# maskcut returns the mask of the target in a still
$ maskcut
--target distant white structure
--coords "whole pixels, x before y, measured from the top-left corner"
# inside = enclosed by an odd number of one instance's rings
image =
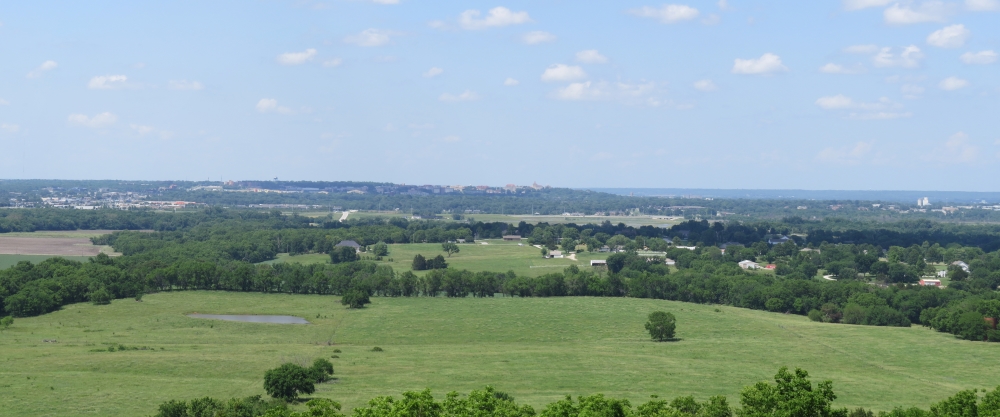
[[[749,260],[746,260],[739,262],[739,266],[743,269],[759,269],[760,267],[761,266],[757,263]]]
[[[590,264],[592,267],[599,266],[607,266],[607,261],[605,260],[592,260],[591,259]]]
[[[923,197],[922,199],[918,199],[917,201],[917,205],[920,207],[925,207],[930,206],[930,203],[928,197]]]

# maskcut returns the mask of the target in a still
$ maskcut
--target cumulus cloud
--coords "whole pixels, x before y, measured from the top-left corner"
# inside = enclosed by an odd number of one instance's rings
[[[894,25],[900,25],[933,22],[944,22],[953,7],[941,1],[925,1],[918,7],[914,9],[909,5],[903,5],[896,3],[892,6],[886,9],[883,14],[886,23]]]
[[[439,75],[443,73],[445,71],[444,70],[438,67],[432,67],[424,73],[423,72],[423,76],[427,78],[431,78]]]
[[[517,80],[513,78],[508,77],[504,82],[504,85],[507,86],[516,86],[520,84],[521,83]]]
[[[998,58],[997,52],[990,50],[984,50],[986,51],[974,52],[967,52],[961,55],[960,59],[966,64],[973,65],[985,65],[997,62]]]
[[[663,23],[670,24],[697,18],[701,12],[696,9],[686,5],[668,4],[658,8],[647,6],[635,9],[629,10],[629,13],[641,17],[657,19]]]
[[[780,56],[770,53],[766,53],[757,59],[735,59],[733,67],[731,71],[735,74],[750,74],[767,75],[779,72],[788,71],[788,68],[783,65]]]
[[[927,43],[933,46],[944,48],[957,48],[963,46],[968,38],[971,36],[971,32],[961,24],[957,24],[943,28],[932,33],[927,38]]]
[[[693,83],[693,87],[698,90],[706,92],[716,91],[718,88],[712,80],[708,79],[702,79],[704,80],[699,80]]]
[[[720,0],[716,3],[719,8],[719,9],[725,11],[729,11],[733,8],[729,5],[727,0]]]
[[[919,95],[923,94],[925,90],[922,86],[911,84],[903,84],[900,90],[904,98],[909,99],[915,99],[919,98]]]
[[[882,48],[873,58],[873,64],[877,67],[883,68],[888,67],[893,67],[914,68],[919,67],[920,63],[924,56],[921,50],[913,44],[904,48],[897,54],[893,52],[892,48],[886,47]]]
[[[20,127],[16,124],[3,123],[1,124],[0,125],[0,129],[1,129],[9,133],[15,133],[19,131]]]
[[[130,128],[141,136],[143,136],[156,130],[151,126],[135,124],[130,124]]]
[[[868,55],[873,54],[879,51],[879,46],[872,44],[865,44],[861,45],[854,45],[844,48],[844,52],[848,53],[857,54],[863,54]]]
[[[358,34],[345,37],[344,42],[349,44],[353,44],[364,47],[375,47],[390,43],[392,32],[373,28],[371,28],[363,31]]]
[[[555,64],[546,69],[541,76],[541,80],[549,82],[570,81],[574,81],[586,78],[588,76],[580,66],[570,66],[562,64]]]
[[[103,76],[96,76],[91,79],[88,84],[88,88],[93,89],[114,89],[124,87],[128,77],[124,75],[107,75]]]
[[[285,65],[300,65],[305,63],[314,59],[317,54],[317,49],[310,48],[300,52],[290,52],[281,54],[276,57],[276,61],[280,64]]]
[[[481,14],[480,10],[467,10],[461,13],[459,17],[459,24],[463,29],[472,30],[479,30],[497,27],[501,27],[526,23],[531,21],[529,14],[523,11],[519,12],[514,12],[507,8],[503,7],[496,7],[489,10],[487,16],[480,18]]]
[[[185,90],[194,91],[201,90],[204,88],[203,84],[197,81],[179,80],[171,80],[168,84],[168,88],[175,90]]]
[[[658,107],[662,102],[648,96],[656,90],[656,83],[639,83],[635,84],[619,82],[615,83],[586,81],[586,82],[572,83],[554,92],[553,97],[560,100],[576,101],[597,100],[617,100],[626,102],[639,103]]]
[[[873,7],[883,7],[898,0],[844,0],[843,2],[845,10],[851,11],[860,10]]]
[[[860,120],[888,120],[912,117],[912,113],[908,112],[870,112],[868,113],[851,113],[848,117],[849,119]]]
[[[109,112],[103,112],[91,117],[89,117],[83,114],[70,114],[67,120],[70,124],[84,127],[95,128],[101,128],[113,125],[118,120],[117,116]]]
[[[822,97],[816,100],[815,104],[821,108],[828,110],[861,110],[864,112],[853,112],[848,114],[846,118],[860,120],[883,120],[909,117],[913,114],[895,111],[903,106],[893,102],[884,96],[875,102],[862,102],[856,101],[849,97],[839,94],[834,96]]]
[[[854,145],[838,148],[829,147],[824,149],[817,155],[817,159],[827,162],[854,165],[861,163],[863,158],[870,154],[873,147],[872,142],[859,142]]]
[[[858,74],[864,72],[864,67],[860,65],[857,65],[853,67],[846,67],[842,65],[832,63],[828,63],[820,68],[819,71],[824,73],[833,74]]]
[[[966,87],[971,84],[966,80],[952,76],[944,79],[939,83],[939,88],[946,91],[953,91],[961,89]]]
[[[452,143],[460,142],[462,140],[460,136],[454,135],[449,135],[441,139],[442,141]]]
[[[442,94],[439,98],[440,101],[453,102],[475,101],[480,99],[480,96],[476,93],[470,90],[466,90],[458,95],[447,93]]]
[[[556,36],[550,33],[542,31],[534,31],[523,34],[521,38],[525,44],[532,45],[542,43],[552,42],[556,40]]]
[[[294,111],[287,107],[279,106],[276,99],[263,98],[258,101],[255,107],[258,112],[263,113],[269,113],[290,114]]]
[[[339,58],[332,58],[325,60],[322,64],[322,66],[328,68],[332,68],[340,66],[342,64],[342,60]]]
[[[58,65],[55,61],[47,60],[40,65],[36,68],[27,74],[27,78],[37,78],[41,77],[44,73],[52,70],[58,67]]]
[[[966,0],[965,3],[966,8],[971,11],[1000,11],[1000,0]]]
[[[973,162],[977,159],[979,152],[979,148],[968,141],[968,135],[961,131],[959,131],[948,138],[943,145],[938,147],[926,156],[926,159],[946,164],[965,163]]]
[[[591,50],[587,50],[581,51],[576,53],[576,60],[582,63],[599,64],[608,62],[608,58],[599,53],[595,48]]]

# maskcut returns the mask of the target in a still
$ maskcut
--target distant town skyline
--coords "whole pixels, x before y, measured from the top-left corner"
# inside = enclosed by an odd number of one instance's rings
[[[0,178],[234,180],[277,177],[286,180],[358,180],[416,184],[543,184],[573,188],[646,188],[1000,191],[1000,131],[995,120],[1000,106],[1000,0],[911,1],[861,0],[798,2],[724,0],[673,2],[430,2],[419,0],[304,0],[63,3],[43,1],[0,4],[0,78]]]

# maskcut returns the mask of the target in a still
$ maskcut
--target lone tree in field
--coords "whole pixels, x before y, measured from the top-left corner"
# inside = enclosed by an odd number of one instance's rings
[[[452,254],[459,253],[460,249],[457,244],[453,243],[442,243],[442,249],[447,253],[449,258]]]
[[[645,325],[645,327],[649,332],[652,339],[658,341],[666,341],[674,338],[676,323],[675,315],[667,312],[658,311],[651,313],[648,317],[648,321]]]
[[[358,309],[363,308],[366,304],[370,304],[369,294],[366,290],[358,289],[352,289],[345,293],[342,297],[341,303],[352,309]]]
[[[8,316],[1,319],[0,320],[0,330],[5,330],[9,328],[13,323],[13,318],[12,316]]]
[[[291,401],[297,398],[299,394],[312,394],[315,390],[314,382],[316,377],[312,371],[298,365],[291,363],[286,363],[277,368],[269,370],[265,373],[264,382],[264,387],[269,396],[287,401]]]

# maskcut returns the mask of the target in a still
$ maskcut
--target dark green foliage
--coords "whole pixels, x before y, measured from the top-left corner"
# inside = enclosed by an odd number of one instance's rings
[[[355,249],[351,247],[347,246],[342,246],[338,247],[335,247],[329,251],[330,263],[335,264],[357,261],[359,257]]]
[[[418,254],[414,257],[412,264],[412,269],[416,271],[421,271],[427,269],[426,260],[422,255]]]
[[[342,295],[341,304],[349,307],[347,308],[357,309],[364,308],[365,304],[370,304],[370,297],[367,291],[362,289],[353,289]]]
[[[381,347],[377,347],[377,346],[371,349],[372,352],[384,352],[384,351]]]
[[[823,313],[819,310],[814,309],[809,311],[807,315],[809,319],[813,321],[820,322],[824,321],[824,317]]]
[[[277,368],[269,370],[265,373],[264,380],[264,388],[268,395],[275,398],[290,401],[295,399],[301,394],[310,394],[315,391],[314,380],[314,375],[310,370],[295,364],[290,363],[286,363]]]
[[[653,340],[660,341],[673,340],[676,326],[676,317],[671,313],[658,311],[650,314],[645,327]]]
[[[384,242],[381,241],[372,246],[371,252],[374,256],[379,257],[388,256],[389,252],[389,246]]]
[[[13,323],[14,319],[10,316],[7,316],[0,319],[0,330],[5,330],[9,328]]]
[[[93,304],[98,305],[105,305],[110,304],[114,297],[105,288],[101,288],[91,293],[90,292],[89,297]]]
[[[328,381],[334,373],[334,369],[332,363],[326,359],[322,358],[317,358],[309,369],[316,383],[322,383]]]
[[[444,243],[442,243],[442,250],[446,252],[450,258],[451,254],[460,253],[460,249],[457,244],[448,242]]]
[[[824,381],[814,387],[808,379],[808,372],[797,368],[794,373],[789,373],[786,367],[782,367],[774,377],[775,385],[762,382],[744,388],[741,392],[741,401],[742,408],[736,413],[741,417],[803,416],[818,417],[846,417],[847,410],[835,410],[831,408],[831,402],[837,398],[833,391],[831,381]]]
[[[208,397],[192,400],[188,402],[173,400],[161,404],[155,417],[260,417],[270,411],[279,415],[287,410],[284,402],[264,401],[260,395],[243,398],[234,398],[224,402]]]

